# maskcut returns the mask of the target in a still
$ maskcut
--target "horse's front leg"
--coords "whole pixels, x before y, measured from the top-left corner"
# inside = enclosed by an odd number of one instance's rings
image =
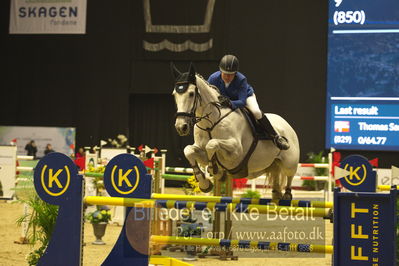
[[[242,146],[234,137],[229,139],[211,139],[207,144],[205,149],[206,149],[208,160],[211,161],[211,167],[213,176],[217,179],[223,178],[224,170],[226,169],[219,169],[214,157],[217,154],[219,160],[225,165],[235,165],[236,161],[240,159],[240,155],[242,155]]]
[[[208,164],[208,160],[207,155],[205,150],[194,144],[195,145],[189,145],[185,147],[184,152],[185,156],[193,169],[194,175],[199,183],[199,187],[202,192],[207,193],[211,191],[213,187],[213,185],[211,181],[205,177],[205,175],[203,171],[199,168],[198,163],[202,165],[206,165]]]
[[[218,159],[222,159],[228,161],[232,161],[232,162],[238,159],[242,153],[243,149],[241,144],[235,139],[233,138],[229,138],[231,139],[211,139],[207,144],[205,148],[207,153],[208,159],[209,160],[211,160],[213,156],[214,156],[216,152],[220,158]]]

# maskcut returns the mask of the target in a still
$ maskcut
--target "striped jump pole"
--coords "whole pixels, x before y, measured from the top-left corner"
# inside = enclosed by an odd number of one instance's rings
[[[183,175],[167,174],[162,174],[161,177],[166,180],[181,181],[188,181],[186,180],[192,177],[189,175]]]
[[[327,189],[326,198],[328,201],[332,200],[332,194],[333,178],[331,170],[332,168],[332,154],[335,149],[331,148],[330,152],[328,155],[328,163],[300,163],[299,162],[298,167],[303,167],[320,168],[329,169],[328,177],[326,177],[319,179],[318,178],[312,179],[300,179],[302,180],[327,181]]]
[[[190,175],[186,175],[168,174],[162,174],[161,177],[166,180],[185,181],[192,176]],[[294,179],[306,180],[321,181],[326,181],[328,180],[328,176],[294,176]],[[265,176],[261,176],[261,178],[265,178]]]
[[[22,155],[18,155],[17,158],[17,160],[34,160],[34,156],[28,156]]]
[[[167,208],[169,209],[174,208],[178,209],[201,210],[208,209],[212,211],[220,212],[231,211],[239,213],[249,213],[256,212],[260,214],[274,214],[294,216],[303,216],[320,217],[328,219],[332,218],[330,210],[326,208],[303,207],[268,205],[262,205],[238,203],[228,203],[206,202],[185,201],[169,200],[142,199],[134,198],[110,197],[89,196],[84,198],[84,203],[92,205],[107,205],[131,207],[154,208]]]
[[[333,208],[333,202],[317,201],[295,200],[273,200],[269,198],[258,198],[260,199],[252,198],[224,197],[218,196],[192,196],[188,195],[166,194],[161,194],[153,193],[151,197],[152,199],[165,200],[178,200],[182,201],[185,200],[199,202],[205,202],[228,203],[243,204],[266,205],[293,206],[294,207],[304,207],[327,208]]]
[[[103,177],[104,174],[103,173],[91,172],[86,172],[83,174],[87,177],[99,177],[99,178]]]
[[[174,167],[165,167],[165,171],[167,172],[184,173],[193,173],[193,169],[192,168]],[[329,164],[327,163],[299,163],[298,166],[301,167],[305,167],[322,168],[329,168]]]
[[[329,177],[327,176],[294,176],[294,179],[304,180],[317,181],[328,181]]]
[[[198,238],[184,237],[166,236],[152,235],[150,238],[151,241],[157,244],[169,244],[188,245],[211,246],[218,246],[228,248],[232,247],[236,247],[244,249],[255,249],[275,251],[301,252],[310,253],[333,254],[333,245],[319,245],[305,244],[287,243],[283,243],[260,241],[239,240],[217,239]]]
[[[306,167],[321,168],[329,168],[329,164],[327,163],[299,163],[298,166],[301,167]]]
[[[23,166],[17,166],[16,169],[17,171],[24,172],[33,172],[34,170],[34,168],[33,167]]]
[[[183,173],[193,173],[193,169],[191,168],[175,167],[165,167],[165,172]]]
[[[293,179],[307,180],[322,181],[327,181],[329,177],[327,176],[294,176]],[[257,179],[266,179],[266,176],[264,175],[262,175],[256,178]],[[256,179],[251,179],[254,180]]]

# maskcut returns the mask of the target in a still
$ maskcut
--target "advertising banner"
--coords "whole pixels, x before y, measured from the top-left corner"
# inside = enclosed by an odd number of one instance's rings
[[[11,0],[9,33],[12,34],[85,34],[86,30],[86,14],[87,0]]]
[[[36,143],[37,149],[36,157],[43,157],[47,144],[51,144],[54,151],[60,152],[69,156],[74,153],[76,132],[75,128],[69,127],[35,127],[13,126],[0,126],[0,145],[10,145],[10,142],[16,142],[18,155],[27,155],[27,152],[24,147],[32,140]]]
[[[334,265],[349,265],[353,266],[374,265],[396,265],[396,204],[397,190],[391,190],[389,194],[383,193],[372,193],[362,192],[358,193],[336,192],[334,198]]]
[[[14,188],[15,184],[16,162],[16,146],[0,146],[0,183],[2,187],[2,195],[0,195],[0,198],[11,199],[15,191],[11,190]]]

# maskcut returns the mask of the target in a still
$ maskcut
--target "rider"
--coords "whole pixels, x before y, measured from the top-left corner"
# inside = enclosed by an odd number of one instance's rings
[[[258,105],[254,90],[247,82],[246,78],[242,73],[238,72],[239,64],[237,57],[233,55],[226,55],[220,60],[219,67],[220,70],[210,75],[208,82],[212,85],[218,87],[223,97],[219,100],[222,106],[234,109],[246,106],[252,113],[266,133],[272,136],[274,142],[277,147],[282,150],[287,150],[290,146],[286,138],[280,135],[276,132],[268,119],[260,109]]]

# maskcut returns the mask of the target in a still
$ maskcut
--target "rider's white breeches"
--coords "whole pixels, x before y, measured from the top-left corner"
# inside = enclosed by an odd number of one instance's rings
[[[254,94],[250,96],[246,99],[246,106],[252,113],[257,120],[261,119],[263,115],[261,111],[257,102],[256,95]]]

